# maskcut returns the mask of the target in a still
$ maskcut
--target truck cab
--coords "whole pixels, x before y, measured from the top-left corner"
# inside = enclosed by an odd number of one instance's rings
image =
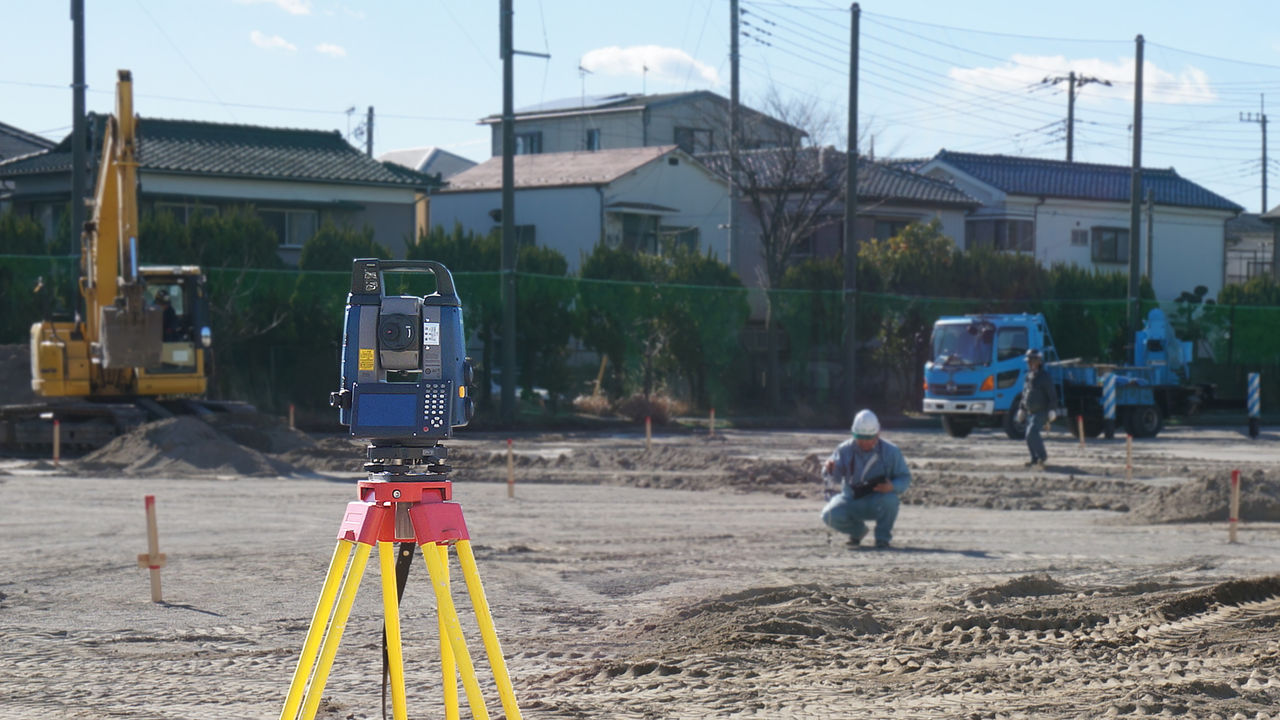
[[[977,426],[1003,426],[1010,437],[1022,437],[1022,429],[1013,421],[1026,370],[1024,356],[1028,349],[1038,349],[1048,362],[1057,361],[1058,355],[1043,315],[1037,314],[992,314],[941,317],[935,324],[931,339],[931,358],[925,365],[923,412],[940,416],[944,430],[953,437],[965,437]]]

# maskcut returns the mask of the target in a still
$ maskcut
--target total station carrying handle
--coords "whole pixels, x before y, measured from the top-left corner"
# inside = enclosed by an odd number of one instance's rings
[[[383,296],[385,285],[383,273],[387,271],[430,273],[434,275],[437,287],[436,292],[424,299],[429,305],[462,306],[456,291],[451,273],[441,262],[426,260],[382,260],[374,258],[354,259],[353,264],[351,294]]]

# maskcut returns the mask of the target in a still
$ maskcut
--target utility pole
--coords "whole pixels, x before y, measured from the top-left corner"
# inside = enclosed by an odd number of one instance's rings
[[[857,339],[856,333],[858,244],[856,236],[858,144],[858,67],[860,6],[856,2],[851,5],[851,33],[848,112],[845,212],[844,217],[844,276],[843,280],[844,342],[843,352],[844,378],[844,404],[847,415],[851,416],[856,411]]]
[[[81,252],[82,233],[85,220],[86,170],[86,132],[85,101],[84,4],[84,0],[71,0],[71,19],[73,23],[73,84],[72,167],[70,209],[70,253],[78,257]],[[77,271],[73,263],[70,270],[72,279],[68,296],[69,307],[75,307],[77,303],[76,281]]]
[[[503,422],[509,425],[515,422],[516,344],[516,247],[514,201],[514,149],[515,143],[513,97],[513,61],[516,54],[548,58],[547,54],[513,50],[513,0],[500,0],[500,55],[503,62],[502,161],[502,239],[500,259],[501,271],[501,292],[503,304],[501,416]]]
[[[1045,77],[1042,81],[1041,85],[1056,85],[1064,81],[1068,82],[1068,113],[1066,125],[1066,133],[1067,151],[1066,162],[1073,162],[1074,130],[1074,110],[1076,91],[1077,87],[1082,87],[1090,83],[1095,83],[1108,86],[1112,85],[1111,81],[1089,76],[1079,76],[1072,70],[1067,76]]]
[[[1262,149],[1262,165],[1261,198],[1262,206],[1259,213],[1265,213],[1269,210],[1267,200],[1268,171],[1266,130],[1268,121],[1265,112],[1265,95],[1262,95],[1259,113],[1240,113],[1240,121],[1245,122],[1258,123],[1261,127]]]
[[[740,125],[739,29],[740,10],[738,0],[730,0],[731,23],[730,36],[731,41],[730,52],[731,79],[729,152],[730,166],[728,214],[728,230],[726,262],[732,269],[736,236],[737,204],[737,186]]]
[[[366,130],[365,134],[366,144],[366,152],[369,157],[373,157],[374,131],[374,110],[373,106],[369,106],[367,111]]]
[[[1140,209],[1142,194],[1142,169],[1141,160],[1144,38],[1140,33],[1135,39],[1136,47],[1132,165],[1131,174],[1131,193],[1130,197],[1131,211],[1129,239],[1129,290],[1128,307],[1129,330],[1131,334],[1138,329],[1140,310],[1139,305],[1140,269]]]

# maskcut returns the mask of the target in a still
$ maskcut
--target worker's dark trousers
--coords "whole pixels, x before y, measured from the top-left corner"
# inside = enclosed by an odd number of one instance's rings
[[[1047,460],[1047,453],[1041,433],[1048,417],[1047,411],[1028,414],[1025,438],[1033,462]]]
[[[874,492],[868,495],[854,500],[851,494],[841,493],[831,498],[823,509],[821,515],[822,521],[834,530],[848,534],[852,537],[860,540],[869,532],[865,521],[875,521],[875,540],[880,543],[888,543],[892,537],[892,531],[899,509],[899,498],[895,492],[882,493]]]

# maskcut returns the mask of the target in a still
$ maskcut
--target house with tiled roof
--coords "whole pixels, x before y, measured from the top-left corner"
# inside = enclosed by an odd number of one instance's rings
[[[514,113],[515,154],[555,153],[675,145],[690,154],[728,149],[730,100],[713,92],[702,90],[685,92],[657,94],[631,94],[623,93],[565,98],[516,109]],[[740,134],[742,147],[769,147],[794,143],[806,135],[802,129],[740,104]],[[492,155],[502,155],[501,114],[493,114],[481,119],[479,124],[491,126]]]
[[[966,217],[981,203],[950,182],[917,173],[896,163],[862,158],[859,163],[857,180],[858,214],[855,230],[857,240],[889,239],[913,222],[940,221],[943,234],[958,240],[963,237]],[[843,190],[845,182],[847,153],[832,147],[807,147],[800,149],[765,149],[742,152],[739,156],[741,186],[766,191],[797,179],[818,179],[824,186],[820,193],[825,204],[810,236],[801,241],[792,254],[792,261],[839,256],[843,250],[845,205]],[[740,196],[738,218],[739,229],[731,255],[733,268],[746,282],[755,283],[762,263],[759,222],[748,198]],[[697,158],[722,177],[729,178],[730,153],[701,153]]]
[[[475,166],[477,163],[467,158],[439,147],[424,147],[393,150],[379,156],[378,160],[385,163],[393,163],[427,175],[437,175],[443,180],[447,180],[458,173]]]
[[[374,229],[374,239],[403,257],[405,242],[417,233],[415,208],[436,180],[408,168],[376,161],[350,146],[337,131],[302,130],[143,117],[138,120],[139,203],[141,211],[170,212],[180,220],[233,205],[252,205],[278,236],[285,261],[295,261],[301,247],[325,220]],[[46,151],[0,162],[0,180],[9,183],[6,202],[16,210],[42,220],[51,233],[70,196],[71,137]],[[103,125],[103,117],[91,115],[88,157],[96,163]]]
[[[612,246],[653,253],[660,252],[664,237],[699,249],[723,245],[721,225],[727,215],[727,182],[674,145],[593,151],[520,155],[514,157],[515,218],[517,241],[551,247],[565,255],[571,272],[579,268],[582,257],[602,241]],[[430,224],[448,229],[459,223],[465,230],[485,234],[501,227],[502,158],[496,157],[452,177],[446,186],[430,195]]]
[[[1064,263],[1106,271],[1128,272],[1129,256],[1131,167],[1072,162],[1034,158],[941,151],[918,170],[923,173],[949,181],[982,203],[966,220],[963,241],[965,248],[985,247],[1032,254],[1043,264]],[[1151,275],[1157,299],[1171,299],[1202,284],[1213,297],[1225,282],[1225,223],[1243,211],[1242,207],[1169,169],[1143,168],[1141,175],[1144,200],[1149,195],[1152,202],[1143,204],[1139,260],[1143,273]]]
[[[0,161],[18,157],[47,150],[53,147],[55,143],[38,135],[25,131],[13,126],[0,122]]]
[[[1275,239],[1277,227],[1266,220],[1262,214],[1246,212],[1226,223],[1226,283],[1246,283],[1249,279],[1262,275],[1274,275],[1276,246]]]

